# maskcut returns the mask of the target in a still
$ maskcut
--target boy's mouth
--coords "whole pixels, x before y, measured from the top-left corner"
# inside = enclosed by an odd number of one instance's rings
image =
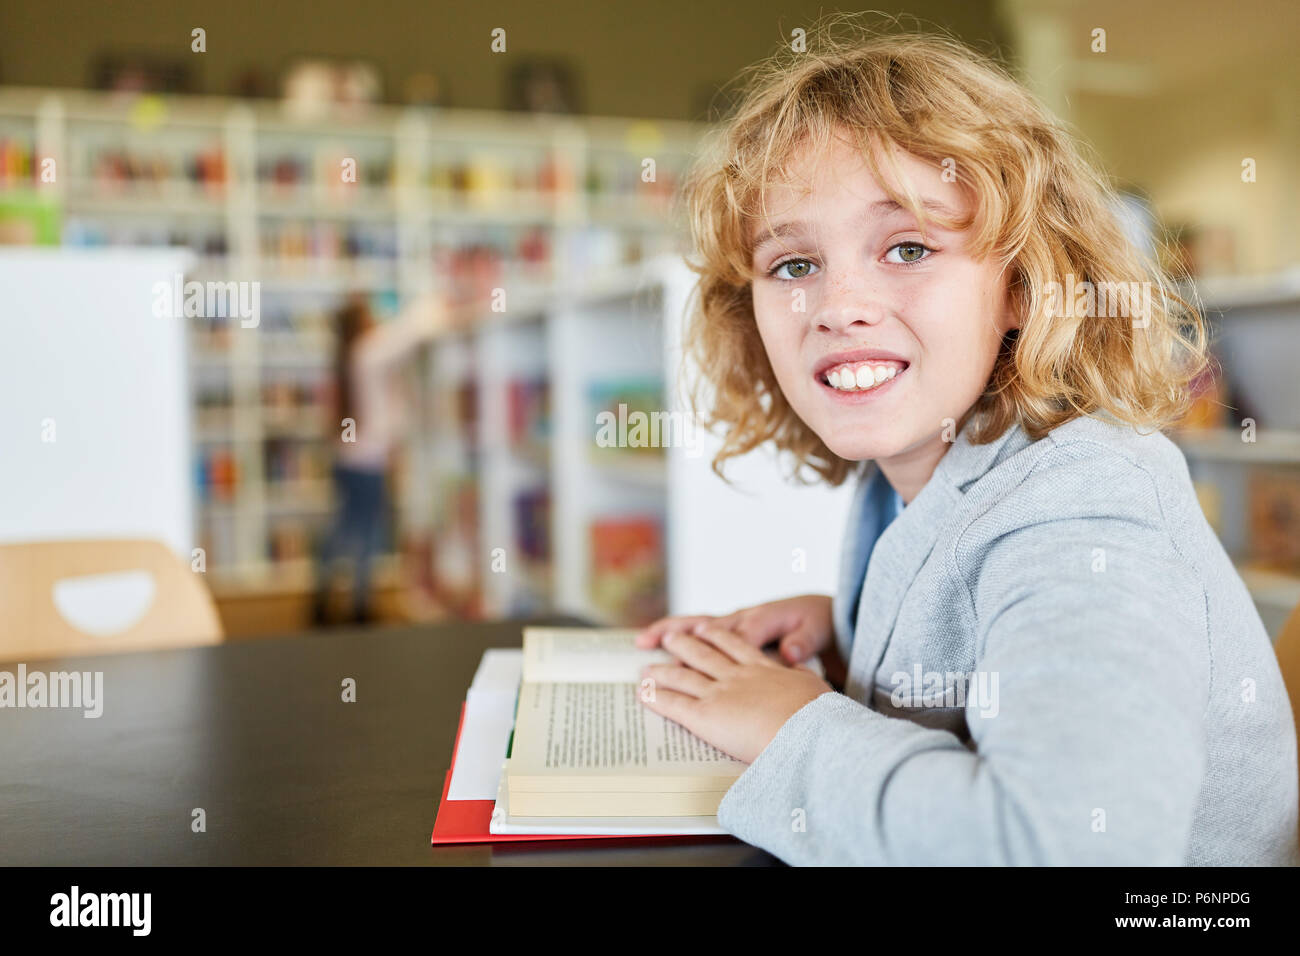
[[[866,361],[851,361],[828,366],[817,373],[815,377],[820,384],[834,392],[846,394],[857,394],[881,391],[909,368],[910,364],[904,360],[879,358]]]

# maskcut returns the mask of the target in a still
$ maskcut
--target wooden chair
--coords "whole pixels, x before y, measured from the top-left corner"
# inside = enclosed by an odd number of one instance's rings
[[[1300,605],[1297,605],[1286,620],[1274,644],[1275,650],[1286,688],[1291,704],[1293,720],[1295,721],[1298,741],[1300,741]]]
[[[199,576],[158,540],[75,540],[0,544],[0,613],[5,621],[0,628],[0,660],[27,660],[212,644],[222,641],[222,629],[213,600]],[[59,595],[78,585],[77,578],[93,583],[91,576],[124,572],[146,572],[152,585],[152,599],[142,615],[119,632],[100,635],[80,629],[59,611]]]

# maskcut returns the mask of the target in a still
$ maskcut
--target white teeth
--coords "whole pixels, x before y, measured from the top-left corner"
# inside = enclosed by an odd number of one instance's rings
[[[877,366],[863,365],[856,368],[841,366],[827,373],[826,380],[830,386],[839,390],[868,390],[894,378],[902,369],[892,365],[888,366],[882,365]]]

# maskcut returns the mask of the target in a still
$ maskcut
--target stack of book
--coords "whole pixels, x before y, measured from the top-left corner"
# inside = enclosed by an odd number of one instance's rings
[[[578,629],[526,627],[522,651],[487,651],[468,693],[432,839],[433,843],[610,836],[725,835],[715,815],[722,796],[747,767],[649,708],[642,699],[655,688],[640,676],[646,664],[674,660],[666,651],[635,648],[636,629]]]

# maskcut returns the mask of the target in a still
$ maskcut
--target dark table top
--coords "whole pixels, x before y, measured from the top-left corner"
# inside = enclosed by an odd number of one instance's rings
[[[103,716],[87,719],[79,709],[0,708],[0,865],[236,865],[241,864],[442,865],[761,865],[776,862],[767,853],[729,838],[665,845],[616,841],[430,847],[429,841],[465,693],[485,648],[520,646],[522,620],[323,632],[235,642],[215,646],[26,663],[28,671],[103,671]],[[356,702],[342,702],[343,679],[356,680]],[[196,807],[206,814],[206,832],[191,832]],[[548,618],[536,623],[581,624],[570,618]],[[17,662],[0,664],[16,675]]]

